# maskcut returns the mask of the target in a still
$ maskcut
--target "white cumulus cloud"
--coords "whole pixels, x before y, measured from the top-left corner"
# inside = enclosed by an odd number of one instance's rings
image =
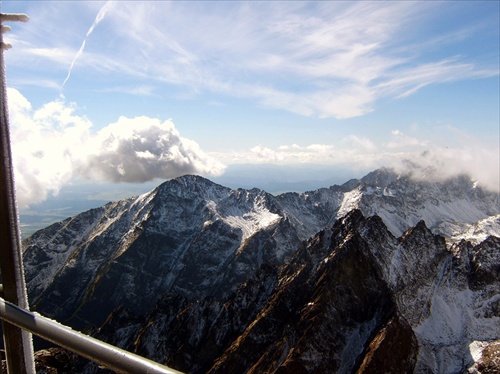
[[[76,114],[77,106],[65,102],[63,98],[46,104],[38,109],[33,109],[28,100],[17,89],[8,90],[13,155],[15,172],[16,192],[19,205],[23,207],[43,201],[50,193],[57,194],[61,187],[69,183],[75,178],[114,182],[144,182],[156,179],[166,179],[185,174],[220,175],[224,170],[224,166],[204,152],[197,143],[180,135],[172,121],[162,121],[144,116],[133,118],[120,117],[117,122],[106,126],[97,133],[92,131],[92,124],[89,118]]]
[[[162,122],[157,119],[143,116],[135,118],[120,117],[117,122],[109,125],[97,133],[89,147],[85,160],[79,172],[82,175],[91,179],[103,180],[115,182],[144,182],[158,178],[172,178],[184,174],[194,174],[217,175],[222,173],[223,167],[220,163],[208,157],[194,141],[181,137],[171,120]]]

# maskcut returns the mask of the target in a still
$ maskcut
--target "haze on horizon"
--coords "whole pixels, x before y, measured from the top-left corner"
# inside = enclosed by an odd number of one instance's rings
[[[31,17],[27,24],[15,24],[5,38],[14,48],[5,52],[9,103],[16,174],[17,197],[21,208],[36,206],[65,187],[85,181],[119,186],[159,181],[189,173],[217,179],[240,164],[285,166],[289,169],[319,165],[311,179],[330,180],[325,171],[358,177],[380,166],[406,167],[408,159],[419,168],[431,166],[443,177],[466,172],[487,188],[500,190],[499,67],[500,3],[487,1],[437,2],[278,2],[18,1],[4,2],[2,12],[25,13]]]

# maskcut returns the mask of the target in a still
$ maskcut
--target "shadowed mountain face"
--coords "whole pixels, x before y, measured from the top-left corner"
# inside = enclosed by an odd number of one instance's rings
[[[498,305],[500,240],[492,236],[477,245],[462,241],[451,245],[428,229],[457,237],[457,227],[467,230],[489,218],[481,233],[498,230],[490,218],[499,215],[498,196],[481,190],[464,177],[441,183],[417,182],[382,168],[360,180],[303,194],[270,195],[260,190],[231,190],[199,177],[188,176],[169,181],[146,195],[97,208],[42,230],[24,242],[26,275],[31,303],[35,310],[78,328],[86,327],[100,338],[183,371],[197,373],[253,372],[257,373],[378,372],[382,367],[393,372],[458,372],[475,363],[468,345],[499,339],[500,315]],[[88,372],[98,372],[97,366],[78,362]],[[427,218],[426,222],[415,220],[419,215]]]
[[[366,244],[354,231],[346,235],[340,226],[334,226],[333,232],[323,231],[301,248],[281,272],[278,286],[266,305],[252,323],[215,363],[210,372],[273,372],[279,368],[279,372],[351,372],[358,364],[358,359],[379,329],[396,315],[390,292]],[[348,224],[354,224],[363,217],[355,210]]]

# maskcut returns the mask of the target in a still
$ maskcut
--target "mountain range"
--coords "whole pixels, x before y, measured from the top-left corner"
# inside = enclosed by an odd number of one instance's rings
[[[494,354],[500,345],[500,194],[486,191],[465,175],[437,182],[383,168],[345,183],[304,193],[270,194],[260,189],[232,189],[191,174],[167,181],[145,195],[106,204],[49,226],[23,241],[26,278],[31,309],[100,338],[185,372],[200,373],[284,373],[429,372],[452,373],[500,368]],[[73,358],[72,365],[78,372],[93,373],[102,370],[96,365]]]

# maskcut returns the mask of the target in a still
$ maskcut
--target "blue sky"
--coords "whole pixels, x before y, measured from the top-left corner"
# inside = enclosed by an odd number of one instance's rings
[[[441,177],[465,171],[485,186],[499,190],[499,1],[353,2],[280,2],[52,1],[2,1],[2,12],[27,13],[31,20],[27,23],[14,23],[4,39],[14,47],[5,52],[18,196],[21,205],[36,204],[75,180],[138,183],[169,178],[189,172],[212,177],[223,175],[226,167],[234,164],[323,165],[334,171],[345,167],[357,176],[382,165],[404,168],[406,159],[422,167],[433,165]]]

